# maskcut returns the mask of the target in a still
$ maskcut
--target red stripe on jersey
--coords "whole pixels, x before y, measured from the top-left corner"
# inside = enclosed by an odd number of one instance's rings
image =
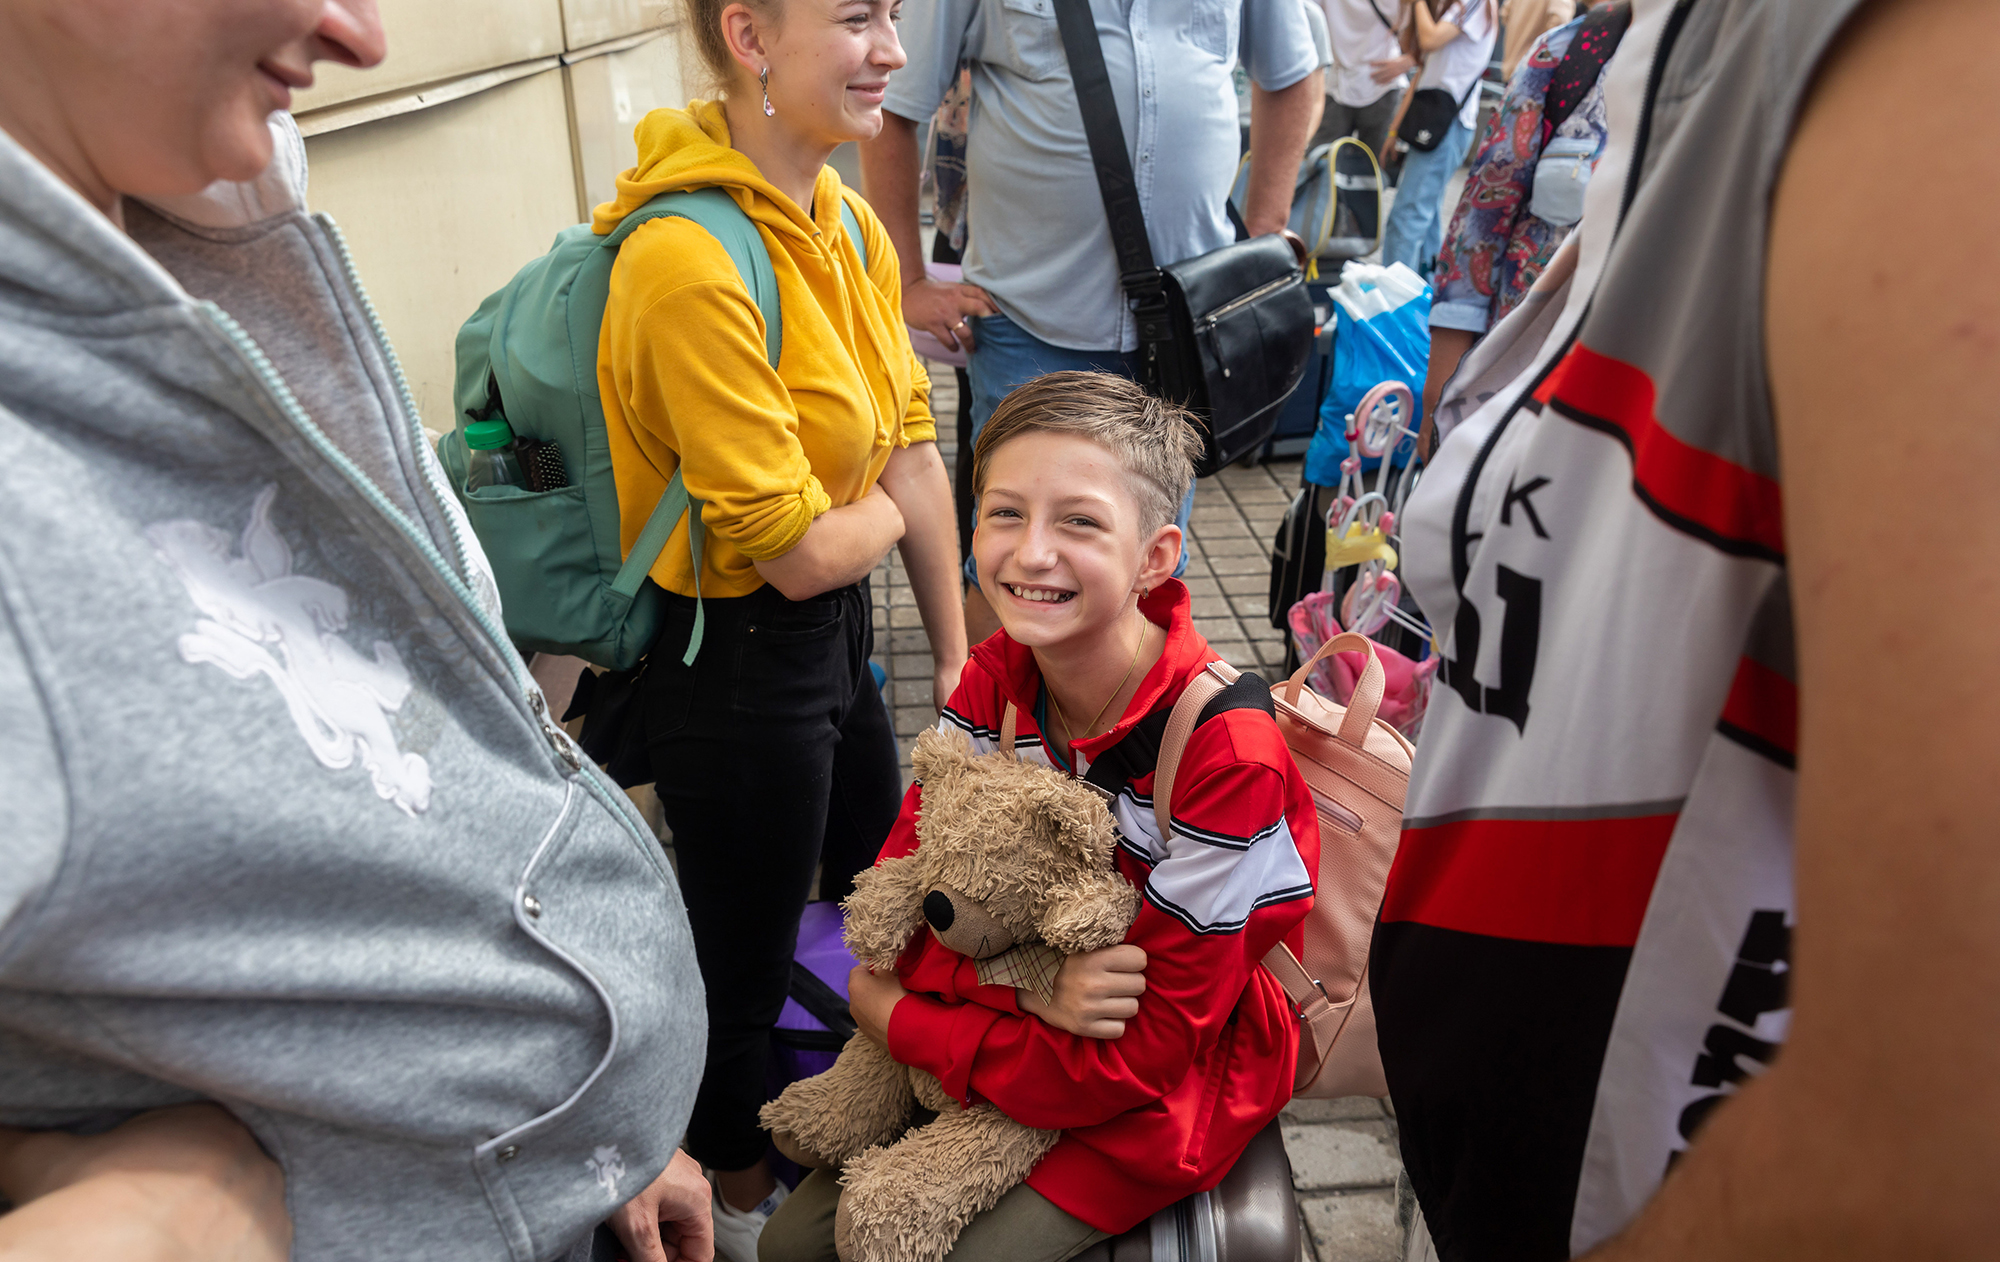
[[[1722,723],[1769,745],[1788,756],[1795,756],[1797,745],[1797,684],[1759,662],[1744,656],[1739,661],[1721,717]]]
[[[1677,815],[1668,814],[1620,819],[1564,820],[1471,820],[1405,830],[1389,879],[1380,918],[1383,922],[1411,921],[1442,928],[1516,940],[1587,946],[1633,946]]]
[[[1585,424],[1611,434],[1626,446],[1633,460],[1635,491],[1668,522],[1730,552],[1781,560],[1784,552],[1781,494],[1778,482],[1685,442],[1661,425],[1656,416],[1656,387],[1646,372],[1576,343],[1535,394],[1538,400]]]

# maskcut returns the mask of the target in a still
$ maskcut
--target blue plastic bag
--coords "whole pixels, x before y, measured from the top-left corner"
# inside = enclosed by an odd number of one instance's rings
[[[1415,273],[1400,263],[1387,268],[1350,263],[1343,269],[1341,284],[1331,292],[1337,314],[1333,375],[1306,458],[1305,481],[1330,487],[1339,484],[1341,463],[1349,454],[1344,422],[1368,391],[1385,380],[1402,380],[1420,400],[1427,374],[1430,343],[1428,316],[1433,292]],[[1414,438],[1409,438],[1391,452],[1395,465],[1403,465],[1414,451]],[[1380,459],[1364,459],[1364,469],[1375,469]]]

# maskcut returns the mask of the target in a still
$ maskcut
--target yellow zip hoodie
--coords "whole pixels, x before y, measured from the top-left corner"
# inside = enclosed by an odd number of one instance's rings
[[[767,362],[764,321],[727,251],[705,230],[688,220],[662,217],[642,225],[623,242],[613,271],[600,340],[597,372],[619,500],[623,549],[628,553],[677,467],[690,493],[703,502],[708,533],[700,589],[702,596],[741,596],[764,585],[751,561],[780,556],[796,545],[818,513],[857,501],[872,487],[894,448],[935,438],[927,378],[912,349],[900,313],[900,278],[896,253],[873,211],[826,166],[817,176],[810,215],[768,182],[749,158],[732,149],[721,104],[696,100],[684,110],[655,109],[636,128],[639,164],[616,179],[617,197],[594,210],[593,231],[607,235],[630,212],[662,192],[711,186],[726,190],[755,223],[772,259],[782,311],[782,356],[775,372]],[[681,524],[650,571],[655,583],[684,595],[695,594],[686,523]],[[867,271],[841,224],[841,197],[855,210],[867,249]]]

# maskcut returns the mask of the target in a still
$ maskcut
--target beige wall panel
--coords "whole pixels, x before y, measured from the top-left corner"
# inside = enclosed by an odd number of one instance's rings
[[[439,431],[453,426],[453,345],[458,328],[483,299],[529,260],[547,249],[555,233],[575,221],[575,192],[562,72],[554,69],[456,102],[308,139],[311,204],[336,218],[403,364],[426,427]]]
[[[626,51],[590,58],[566,68],[573,100],[582,194],[586,209],[613,197],[616,176],[636,163],[634,127],[652,108],[684,106],[692,93],[692,50],[683,48],[676,32],[671,32]]]
[[[381,66],[362,72],[322,62],[316,69],[316,84],[295,97],[296,113],[564,52],[562,0],[380,0],[380,10],[388,38],[389,54]]]
[[[679,22],[684,12],[681,0],[563,0],[564,22],[569,50],[577,50],[615,38]]]

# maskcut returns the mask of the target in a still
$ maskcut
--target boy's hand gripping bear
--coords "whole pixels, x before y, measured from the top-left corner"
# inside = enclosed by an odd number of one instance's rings
[[[1048,975],[1061,957],[1120,943],[1138,910],[1138,892],[1112,869],[1114,834],[1110,814],[1095,790],[1050,768],[1019,762],[1007,751],[976,758],[963,734],[931,730],[918,737],[912,766],[923,787],[918,850],[862,873],[845,905],[847,945],[856,958],[878,973],[890,971],[922,925],[947,947],[982,962],[982,976],[997,981]],[[1021,1181],[1058,1140],[1059,1132],[1025,1127],[984,1102],[965,1109],[931,1074],[899,1065],[873,1039],[857,1034],[825,1074],[792,1084],[760,1114],[781,1152],[806,1166],[841,1169],[843,1189],[836,1221],[836,1249],[844,1262],[939,1262],[968,1222]],[[916,1104],[939,1115],[923,1127],[907,1129]]]

